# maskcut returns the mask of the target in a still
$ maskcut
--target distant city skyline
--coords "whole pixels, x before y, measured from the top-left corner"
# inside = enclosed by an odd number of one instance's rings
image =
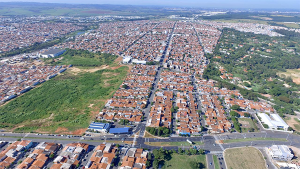
[[[155,5],[159,6],[182,7],[192,7],[213,8],[232,8],[255,9],[300,9],[300,0],[250,0],[252,1],[246,0],[190,0],[135,0],[84,0],[86,1],[78,0],[22,0],[0,0],[0,2],[29,2],[52,3],[56,3],[79,4],[113,4],[118,5],[116,4],[123,5]]]

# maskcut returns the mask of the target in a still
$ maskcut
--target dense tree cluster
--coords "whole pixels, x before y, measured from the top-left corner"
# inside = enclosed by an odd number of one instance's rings
[[[170,134],[170,129],[166,127],[157,127],[159,128],[153,127],[146,127],[146,131],[153,135],[157,136],[168,137]]]

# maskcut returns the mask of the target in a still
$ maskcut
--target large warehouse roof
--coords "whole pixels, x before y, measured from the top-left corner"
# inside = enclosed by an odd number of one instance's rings
[[[102,123],[94,122],[90,124],[89,129],[96,129],[100,130],[103,129],[107,129],[105,130],[109,129],[110,125],[109,123]]]
[[[270,114],[270,116],[266,115],[268,114],[262,113],[258,113],[258,114],[261,118],[263,122],[269,126],[271,128],[276,128],[276,130],[279,126],[279,128],[283,128],[285,129],[289,127],[282,119],[279,115],[275,114]]]
[[[129,132],[129,128],[111,128],[109,132],[109,133],[113,134],[117,134],[128,133]]]

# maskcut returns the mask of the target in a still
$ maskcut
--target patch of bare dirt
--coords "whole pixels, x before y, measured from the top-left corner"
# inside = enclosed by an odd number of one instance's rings
[[[123,58],[122,57],[118,57],[117,60],[116,58],[114,62],[119,63],[123,61]]]
[[[300,84],[300,78],[294,78],[293,81],[294,83],[299,84]]]
[[[56,131],[54,132],[56,133],[63,134],[78,135],[82,135],[87,129],[88,128],[84,128],[78,129],[74,131],[69,131],[67,128],[63,127],[58,127]]]
[[[68,129],[63,127],[58,127],[55,132],[55,133],[59,133],[68,132]]]
[[[245,121],[242,121],[242,120],[238,122],[243,125],[242,126],[242,127],[247,128],[249,128],[250,127],[249,122]]]
[[[74,66],[68,69],[72,71],[71,72],[75,74],[75,75],[82,72],[87,72],[91,73],[95,72],[99,70],[106,69],[110,68],[109,67],[108,65],[103,65],[103,66],[91,68],[89,69],[81,69],[77,67],[74,67]]]
[[[295,125],[299,125],[300,123],[295,120],[294,118],[299,118],[296,116],[287,116],[291,118],[290,119],[285,121],[287,122],[286,123],[295,130],[297,130],[297,128],[293,125],[297,124]],[[299,130],[298,132],[300,132]]]
[[[87,128],[84,128],[76,130],[70,133],[73,135],[82,135],[84,133],[86,133],[84,132],[88,129]]]

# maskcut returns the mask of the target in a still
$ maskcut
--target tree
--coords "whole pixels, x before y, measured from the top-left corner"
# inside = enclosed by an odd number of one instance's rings
[[[130,87],[129,86],[125,84],[124,85],[123,83],[122,88],[126,89]]]
[[[205,154],[205,150],[204,149],[200,149],[197,151],[201,154]]]
[[[146,163],[146,167],[149,168],[151,165],[150,161],[147,161]]]
[[[231,106],[231,109],[234,110],[239,110],[240,108],[240,106],[238,105],[235,105]]]
[[[250,114],[248,113],[244,113],[244,117],[250,117]]]
[[[180,154],[184,153],[183,152],[183,151],[180,147],[178,150],[179,155]]]
[[[200,168],[200,164],[198,162],[194,161],[190,161],[189,164],[192,169],[199,169]]]
[[[54,154],[50,154],[49,158],[52,159],[54,158]]]
[[[244,82],[244,85],[247,87],[251,87],[251,86],[248,82]]]
[[[166,129],[163,129],[163,133],[166,135],[170,134],[169,133],[169,129],[168,128],[164,128]]]
[[[153,167],[156,169],[159,167],[159,161],[156,159],[154,159],[153,163]]]
[[[230,111],[229,113],[231,117],[239,117],[240,115],[235,111]]]
[[[263,124],[263,127],[267,129],[270,127],[266,124]]]

